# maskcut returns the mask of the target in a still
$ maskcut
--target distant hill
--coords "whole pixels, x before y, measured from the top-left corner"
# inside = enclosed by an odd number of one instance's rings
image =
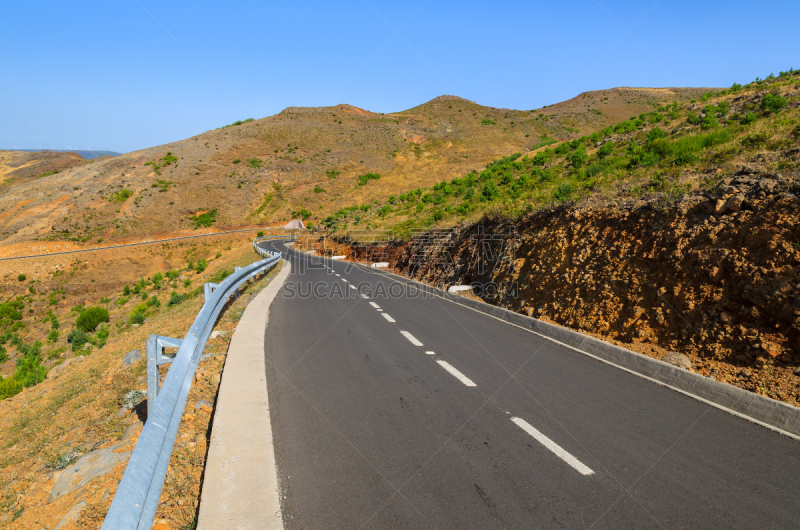
[[[702,88],[619,88],[586,93],[570,100],[540,109],[520,110],[487,107],[456,96],[441,96],[409,110],[382,114],[345,104],[315,108],[291,107],[273,116],[223,127],[181,141],[116,156],[84,161],[50,176],[35,178],[47,172],[31,168],[32,175],[15,177],[0,185],[0,241],[6,244],[40,239],[84,241],[191,228],[212,223],[218,228],[283,221],[302,215],[315,223],[343,207],[367,203],[483,169],[489,163],[512,152],[527,152],[546,141],[576,138],[675,101],[686,102],[708,91]]]
[[[94,159],[103,156],[118,156],[122,153],[111,151],[78,150],[61,150],[39,149],[9,149],[9,151],[36,152],[65,152],[78,153],[85,159]]]

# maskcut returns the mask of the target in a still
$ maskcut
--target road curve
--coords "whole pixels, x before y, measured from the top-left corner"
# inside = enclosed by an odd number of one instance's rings
[[[800,447],[797,441],[483,314],[439,298],[427,298],[390,278],[341,262],[300,253],[277,242],[264,241],[261,246],[285,252],[293,270],[271,308],[265,343],[268,390],[284,520],[288,528],[334,528],[735,527],[739,528],[794,527],[800,519],[799,487]]]

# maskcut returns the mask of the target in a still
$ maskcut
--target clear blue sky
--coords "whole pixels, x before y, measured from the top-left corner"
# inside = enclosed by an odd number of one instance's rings
[[[455,94],[488,106],[529,109],[567,99],[585,91],[620,86],[724,86],[800,66],[800,47],[797,40],[800,2],[793,0],[750,2],[739,0],[673,0],[649,1],[597,0],[504,2],[431,0],[323,2],[223,2],[211,0],[168,2],[149,0],[109,2],[4,2],[0,13],[0,148],[52,146],[130,151],[177,140],[247,117],[262,118],[290,106],[320,106],[347,103],[378,112],[402,111],[442,94]]]

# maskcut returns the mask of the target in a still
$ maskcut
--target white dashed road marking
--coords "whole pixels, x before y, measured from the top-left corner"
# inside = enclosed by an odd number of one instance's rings
[[[380,309],[380,307],[377,303],[373,302],[369,302],[369,303],[372,307],[376,309]]]
[[[396,321],[391,316],[386,313],[382,313],[382,315],[387,321],[391,323],[395,323]]]
[[[407,331],[400,331],[413,345],[418,346],[423,346],[423,344],[410,333]]]
[[[583,475],[592,475],[594,472],[558,445],[521,418],[513,417],[511,420],[548,449]]]
[[[425,353],[428,355],[433,355],[436,353],[432,351],[426,351]]]
[[[475,387],[477,385],[475,383],[447,362],[442,360],[438,360],[437,363],[441,365],[444,369],[454,376],[467,386],[471,387]]]

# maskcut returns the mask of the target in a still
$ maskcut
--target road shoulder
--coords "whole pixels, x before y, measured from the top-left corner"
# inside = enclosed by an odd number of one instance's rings
[[[218,395],[201,496],[198,529],[235,528],[283,529],[267,389],[264,344],[270,305],[281,288],[290,271],[290,264],[284,260],[282,269],[272,282],[248,305],[231,340]]]

